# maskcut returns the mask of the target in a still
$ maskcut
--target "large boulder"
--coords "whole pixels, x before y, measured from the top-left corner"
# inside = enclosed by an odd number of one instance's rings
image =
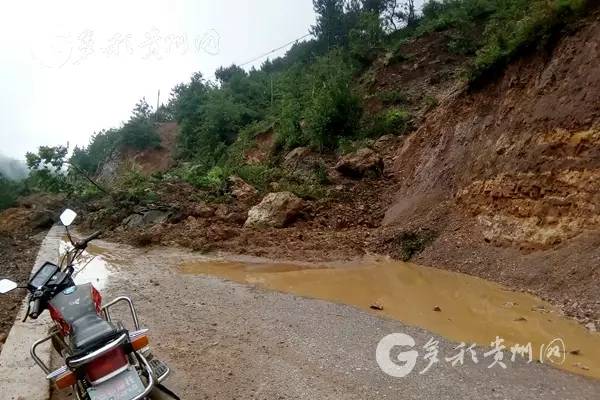
[[[291,192],[280,192],[276,193],[270,193],[264,197],[261,203],[251,208],[248,213],[248,217],[244,225],[246,227],[275,227],[279,228],[284,227],[293,221],[298,215],[302,209],[303,205],[303,201]]]
[[[368,175],[373,176],[380,176],[383,174],[384,164],[382,157],[371,149],[367,148],[362,148],[356,152],[345,156],[340,159],[334,168],[343,175],[351,178],[358,179]]]
[[[133,214],[123,220],[122,224],[128,228],[137,228],[164,223],[168,220],[172,213],[168,211],[156,210],[148,210],[143,212]]]

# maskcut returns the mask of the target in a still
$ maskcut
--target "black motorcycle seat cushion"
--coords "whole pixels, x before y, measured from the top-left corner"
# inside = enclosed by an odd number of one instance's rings
[[[72,322],[71,344],[75,351],[87,351],[99,344],[106,344],[101,341],[111,338],[118,331],[114,326],[94,313],[90,313],[79,318]]]

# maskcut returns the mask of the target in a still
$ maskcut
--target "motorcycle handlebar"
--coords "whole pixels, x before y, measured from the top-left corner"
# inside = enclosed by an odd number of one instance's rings
[[[80,240],[75,243],[74,244],[76,248],[81,249],[85,249],[90,241],[91,241],[99,237],[102,233],[102,231],[96,231],[86,238]]]
[[[40,313],[41,309],[41,301],[38,297],[30,302],[30,307],[29,316],[34,319],[37,319]]]

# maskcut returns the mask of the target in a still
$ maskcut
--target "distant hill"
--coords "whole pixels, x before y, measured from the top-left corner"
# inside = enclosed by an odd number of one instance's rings
[[[11,179],[15,180],[19,180],[25,178],[28,174],[27,166],[24,161],[20,160],[16,160],[8,157],[0,153],[0,173]]]

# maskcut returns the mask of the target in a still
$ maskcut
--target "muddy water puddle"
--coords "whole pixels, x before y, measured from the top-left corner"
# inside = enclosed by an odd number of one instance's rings
[[[75,283],[79,285],[91,282],[96,289],[101,290],[105,288],[108,282],[110,277],[114,272],[114,268],[102,255],[107,252],[103,249],[90,244],[87,250],[83,252],[81,256],[79,256],[74,264],[75,271],[74,278]],[[60,242],[59,253],[61,258],[71,246],[68,241],[64,240]]]
[[[250,284],[278,291],[350,305],[421,327],[457,342],[475,343],[487,347],[497,336],[505,340],[505,358],[511,359],[510,347],[515,344],[526,345],[531,342],[534,361],[548,351],[541,352],[541,346],[548,347],[564,342],[566,349],[554,355],[555,366],[572,372],[600,379],[600,334],[593,334],[574,321],[563,316],[551,305],[529,294],[511,291],[497,284],[467,275],[399,262],[381,261],[369,261],[347,264],[329,264],[321,266],[248,262],[216,261],[185,262],[178,269],[185,274],[201,274],[219,277],[241,283]],[[373,305],[384,308],[379,311],[371,310]]]

